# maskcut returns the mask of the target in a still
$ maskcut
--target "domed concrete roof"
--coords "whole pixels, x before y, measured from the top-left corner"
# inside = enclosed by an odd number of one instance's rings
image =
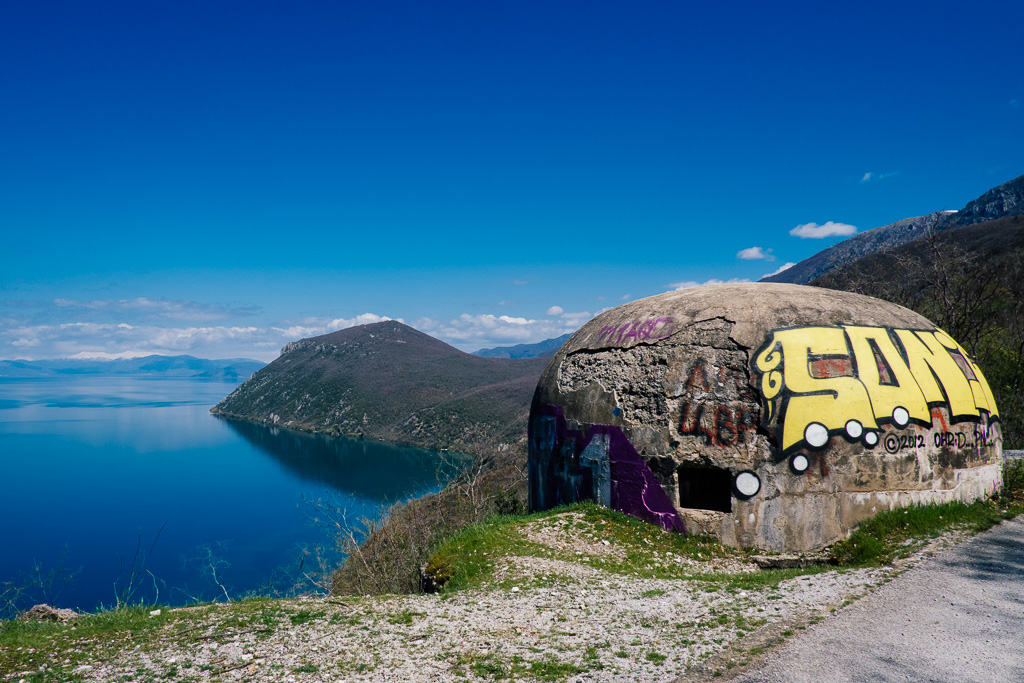
[[[980,370],[956,342],[921,315],[890,303],[851,293],[788,284],[760,283],[707,286],[662,294],[623,305],[597,316],[572,336],[551,361],[539,383],[530,415],[530,499],[533,510],[589,498],[671,529],[715,534],[725,542],[777,550],[804,550],[823,546],[846,535],[856,524],[882,509],[918,502],[973,499],[993,493],[1001,485],[1001,443],[995,402]]]

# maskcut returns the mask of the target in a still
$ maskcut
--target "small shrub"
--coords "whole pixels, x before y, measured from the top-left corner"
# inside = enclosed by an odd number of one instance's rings
[[[439,546],[464,528],[494,516],[516,506],[510,501],[519,500],[525,491],[525,460],[514,459],[501,466],[485,459],[478,460],[464,475],[437,494],[428,495],[405,504],[395,504],[377,520],[362,519],[360,529],[343,533],[338,542],[346,561],[331,577],[331,593],[338,595],[361,595],[421,592],[420,570]],[[433,566],[428,569],[431,577],[449,579],[451,571],[442,566]]]

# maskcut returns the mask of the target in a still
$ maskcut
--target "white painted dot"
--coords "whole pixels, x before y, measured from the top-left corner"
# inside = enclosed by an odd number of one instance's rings
[[[794,470],[798,472],[803,472],[807,470],[809,466],[809,462],[806,456],[802,454],[797,454],[792,459],[791,463]]]
[[[878,436],[876,432],[868,431],[864,436],[864,440],[868,445],[873,446],[878,443]]]
[[[805,430],[805,439],[810,446],[818,448],[825,445],[828,441],[829,437],[827,428],[820,423],[815,422],[808,425]]]
[[[751,497],[757,494],[760,489],[761,483],[757,475],[749,471],[739,472],[736,478],[735,483],[736,490],[744,496]]]
[[[847,433],[851,438],[856,439],[860,437],[863,433],[863,426],[858,420],[850,420],[846,423],[845,428]]]
[[[892,416],[895,422],[900,426],[906,426],[909,422],[910,417],[906,408],[899,406],[893,410]]]

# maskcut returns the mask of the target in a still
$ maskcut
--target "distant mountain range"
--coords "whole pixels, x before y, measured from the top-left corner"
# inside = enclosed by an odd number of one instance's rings
[[[559,337],[532,344],[520,344],[512,346],[497,347],[475,351],[472,355],[494,358],[516,358],[514,359],[541,357],[553,357],[558,350],[572,334],[566,334]]]
[[[246,379],[256,371],[265,366],[262,362],[249,359],[229,359],[213,360],[196,358],[188,355],[172,356],[151,355],[132,359],[98,360],[62,359],[29,361],[23,360],[10,360],[0,361],[0,377],[15,378],[36,378],[90,375],[138,376],[238,381]]]
[[[355,327],[287,344],[280,357],[255,374],[211,410],[214,414],[334,435],[361,436],[429,448],[484,454],[511,452],[525,454],[526,426],[530,402],[541,373],[548,362],[546,358],[487,358],[465,353],[395,320]]]
[[[928,229],[941,232],[984,222],[999,218],[1024,214],[1024,174],[986,192],[959,211],[941,211],[902,220],[855,235],[802,261],[780,273],[763,278],[762,282],[778,282],[798,284],[806,284],[835,270],[872,254],[890,250],[923,237]]]

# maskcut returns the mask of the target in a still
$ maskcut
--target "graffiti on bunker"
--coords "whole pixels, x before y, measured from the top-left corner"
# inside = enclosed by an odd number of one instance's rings
[[[604,326],[598,331],[597,342],[606,344],[625,345],[632,341],[643,341],[665,339],[673,333],[674,317],[660,317],[627,322],[621,325]]]
[[[685,528],[674,505],[649,467],[619,427],[612,425],[590,425],[585,434],[581,430],[569,429],[562,408],[549,405],[534,410],[531,416],[529,476],[531,509],[539,510],[590,499],[601,505],[658,525],[667,530],[684,532]]]
[[[772,431],[783,453],[804,446],[817,450],[827,445],[833,435],[841,435],[872,448],[879,443],[881,425],[890,424],[902,429],[914,424],[930,428],[934,416],[942,420],[941,412],[935,414],[931,408],[944,405],[952,421],[981,421],[983,412],[993,418],[998,416],[996,405],[986,379],[961,346],[941,330],[915,330],[851,325],[799,327],[773,330],[753,361],[754,371],[760,375],[760,388],[763,400],[762,427]],[[885,448],[891,452],[892,434],[886,436]]]

